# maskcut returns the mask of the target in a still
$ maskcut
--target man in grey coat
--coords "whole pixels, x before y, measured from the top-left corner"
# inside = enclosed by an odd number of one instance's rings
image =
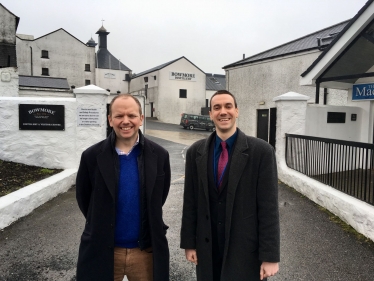
[[[235,98],[230,92],[223,90],[215,93],[210,99],[210,117],[216,125],[216,132],[211,134],[208,138],[195,143],[187,150],[186,161],[183,211],[181,234],[181,248],[185,249],[186,259],[196,264],[198,281],[234,281],[263,280],[278,273],[280,254],[277,171],[274,150],[269,144],[262,140],[247,136],[237,128],[236,122],[239,112]]]

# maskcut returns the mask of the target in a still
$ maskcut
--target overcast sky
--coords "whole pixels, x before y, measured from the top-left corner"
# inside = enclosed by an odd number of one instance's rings
[[[351,18],[364,6],[367,0],[186,0],[182,1],[174,0],[45,0],[0,0],[5,7],[21,19],[16,33],[33,35],[37,38],[60,28],[64,29],[85,43],[92,37],[97,43],[98,39],[96,32],[101,26],[104,18],[104,26],[110,34],[108,36],[108,50],[135,73],[143,71],[175,59],[184,56],[205,72],[210,73],[224,74],[222,67],[241,59],[244,53],[247,57],[258,53]]]

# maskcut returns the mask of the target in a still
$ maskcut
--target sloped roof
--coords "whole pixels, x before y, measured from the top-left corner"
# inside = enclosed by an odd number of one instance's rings
[[[179,58],[168,62],[155,67],[142,72],[138,73],[132,77],[134,78],[139,77],[144,75],[161,69],[179,60],[184,58],[185,59],[193,65],[198,69],[205,74],[205,72],[203,71],[190,61],[186,58],[183,56]]]
[[[68,82],[66,78],[55,78],[51,77],[33,76],[29,76],[19,75],[19,86],[22,87],[44,88],[63,89],[70,89]]]
[[[362,14],[373,2],[373,0],[368,0],[366,3],[358,12],[344,27],[338,35],[334,39],[329,45],[308,68],[306,71],[301,74],[302,77],[306,77],[304,76],[309,73],[326,54],[345,33],[354,23]]]
[[[131,71],[131,69],[130,69],[116,58],[105,48],[101,48],[97,51],[96,56],[96,67],[100,69],[107,69],[118,70]]]
[[[26,39],[20,38],[22,37],[17,36],[20,40],[33,41],[35,41],[49,35],[54,33],[60,31],[60,30],[66,33],[84,45],[86,45],[85,43],[78,39],[74,36],[62,28],[61,28],[59,29],[58,29],[47,34],[41,36],[32,40]]]
[[[226,84],[225,75],[216,74],[206,73],[206,90],[217,91],[226,89]]]
[[[324,48],[330,44],[335,35],[342,31],[349,21],[348,20],[323,29],[310,34],[289,42],[268,50],[255,55],[236,62],[225,66],[224,65],[223,69],[252,63],[263,60],[270,59],[283,56],[307,51],[315,49],[320,49]]]

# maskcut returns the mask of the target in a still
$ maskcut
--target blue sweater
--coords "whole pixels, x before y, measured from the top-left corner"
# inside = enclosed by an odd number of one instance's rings
[[[129,155],[119,155],[120,171],[118,190],[116,214],[115,245],[119,247],[128,248],[133,248],[138,247],[138,241],[140,229],[140,185],[137,158],[140,152],[139,145],[136,145],[133,150]]]

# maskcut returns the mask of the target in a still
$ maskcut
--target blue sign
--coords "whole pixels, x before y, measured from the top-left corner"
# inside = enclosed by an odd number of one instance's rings
[[[374,100],[374,83],[369,83],[371,84],[357,84],[353,85],[352,92],[352,99],[353,101],[366,100]]]

